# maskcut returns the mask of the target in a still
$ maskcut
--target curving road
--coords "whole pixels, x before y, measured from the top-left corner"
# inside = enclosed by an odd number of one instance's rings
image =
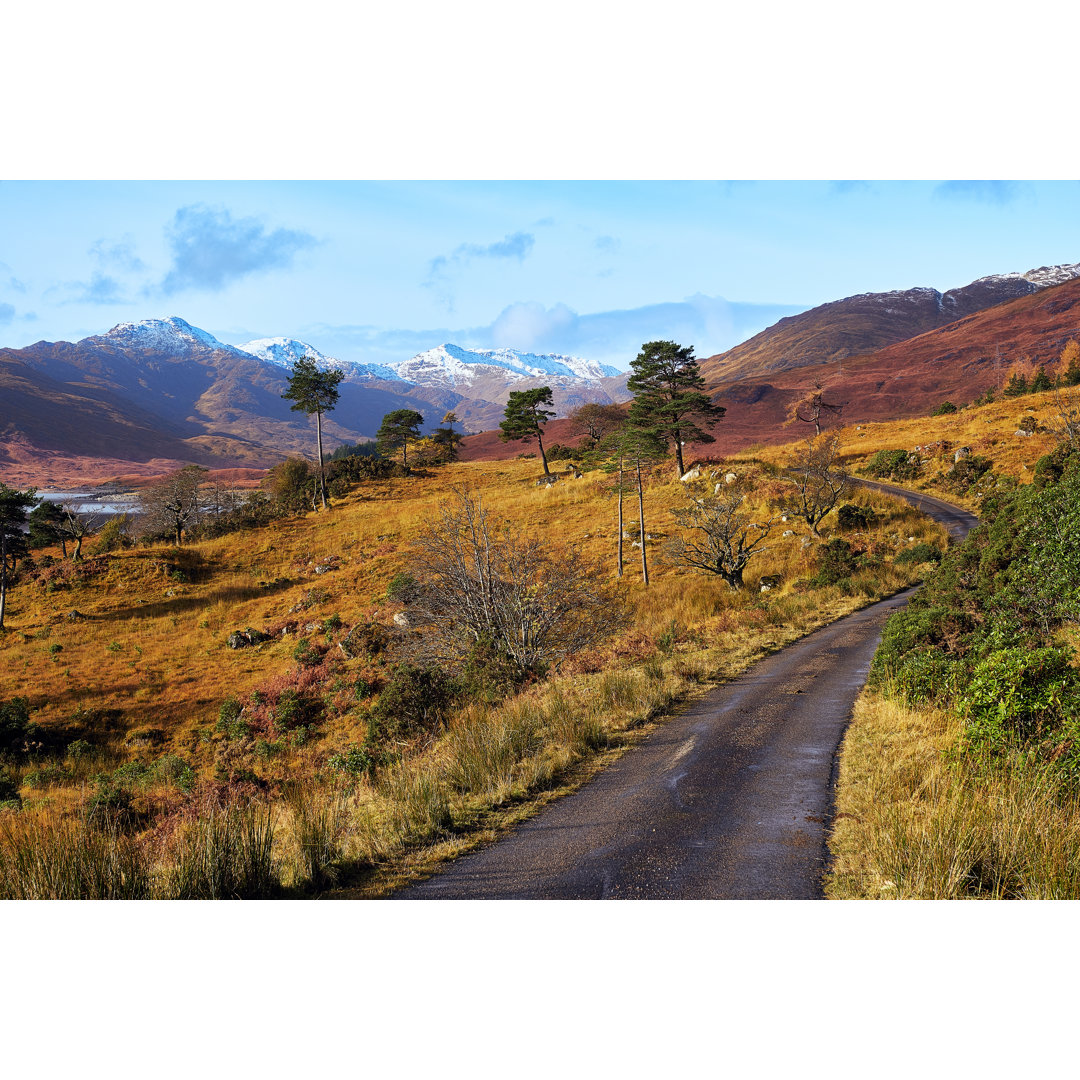
[[[820,899],[837,750],[889,614],[906,603],[913,588],[824,627],[752,667],[663,726],[577,792],[557,802],[489,848],[462,857],[430,879],[397,892],[392,899]],[[868,481],[866,485],[907,499],[960,538],[978,521],[973,515],[939,499]]]

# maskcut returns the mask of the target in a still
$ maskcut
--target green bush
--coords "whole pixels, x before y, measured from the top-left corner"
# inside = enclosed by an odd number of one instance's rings
[[[1014,648],[995,651],[976,666],[970,686],[960,701],[961,714],[964,718],[968,737],[974,745],[987,743],[995,747],[1050,735],[1058,731],[1068,718],[1075,718],[1080,699],[1080,675],[1070,665],[1070,655],[1063,649],[1048,647],[1032,650]]]
[[[894,450],[880,450],[873,455],[867,464],[866,471],[869,475],[881,479],[889,479],[897,481],[906,481],[918,478],[922,472],[922,463],[918,454],[901,449]]]
[[[455,680],[442,668],[402,664],[395,671],[382,691],[371,714],[379,731],[389,737],[410,737],[420,733],[433,731],[441,725],[456,696]]]
[[[987,458],[975,455],[970,455],[955,463],[945,476],[947,485],[953,490],[960,494],[965,494],[991,470],[992,462]]]
[[[855,504],[842,504],[837,511],[837,519],[839,527],[846,530],[865,530],[871,527],[876,519],[876,515],[872,508]]]
[[[819,548],[820,561],[817,573],[811,580],[814,585],[820,587],[832,585],[839,585],[857,571],[859,567],[858,555],[847,541],[838,538],[829,541]]]
[[[28,699],[16,696],[8,702],[0,702],[0,753],[21,753],[30,727]]]
[[[930,562],[939,563],[943,557],[940,549],[931,543],[921,542],[899,553],[894,560],[897,565],[913,564],[917,565]]]
[[[956,405],[949,401],[944,401],[932,411],[931,416],[936,417],[955,413],[959,410]]]

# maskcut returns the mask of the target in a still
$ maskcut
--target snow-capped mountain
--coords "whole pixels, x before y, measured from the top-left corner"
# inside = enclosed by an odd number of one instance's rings
[[[537,354],[505,348],[494,350],[469,350],[449,343],[448,342],[391,365],[399,376],[417,384],[452,387],[458,389],[471,387],[479,378],[497,374],[510,381],[533,380],[549,377],[588,382],[619,376],[621,372],[610,366],[576,357],[558,354]]]
[[[309,344],[292,338],[274,337],[253,340],[240,345],[238,349],[254,357],[290,370],[298,359],[306,358],[314,361],[320,368],[342,370],[349,376],[360,378],[374,378],[400,382],[404,380],[391,368],[383,365],[341,360],[322,353]]]
[[[185,355],[197,350],[206,349],[234,352],[234,348],[221,342],[206,331],[193,326],[178,316],[171,316],[163,319],[146,319],[134,323],[128,322],[118,324],[105,334],[84,339],[80,342],[93,342],[126,349],[142,349],[179,355]]]

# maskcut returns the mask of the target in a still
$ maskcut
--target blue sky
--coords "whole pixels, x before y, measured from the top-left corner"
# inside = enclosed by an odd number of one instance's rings
[[[73,340],[130,320],[176,314],[230,343],[276,335],[302,338],[329,354],[373,363],[401,359],[446,340],[462,345],[570,352],[625,368],[643,340],[667,336],[694,346],[701,356],[729,347],[790,312],[859,292],[929,285],[945,290],[986,274],[1080,260],[1080,183],[984,181],[784,181],[200,182],[68,181],[0,183],[0,344],[18,347],[40,340]]]

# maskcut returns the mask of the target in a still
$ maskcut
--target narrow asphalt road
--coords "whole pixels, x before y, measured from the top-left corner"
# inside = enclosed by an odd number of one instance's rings
[[[492,846],[461,858],[430,879],[396,892],[395,899],[820,899],[832,802],[836,753],[888,616],[907,602],[914,588],[824,627],[752,667],[663,726],[577,792],[557,802]],[[960,538],[977,522],[974,516],[938,499],[879,484],[867,486],[903,496]]]

